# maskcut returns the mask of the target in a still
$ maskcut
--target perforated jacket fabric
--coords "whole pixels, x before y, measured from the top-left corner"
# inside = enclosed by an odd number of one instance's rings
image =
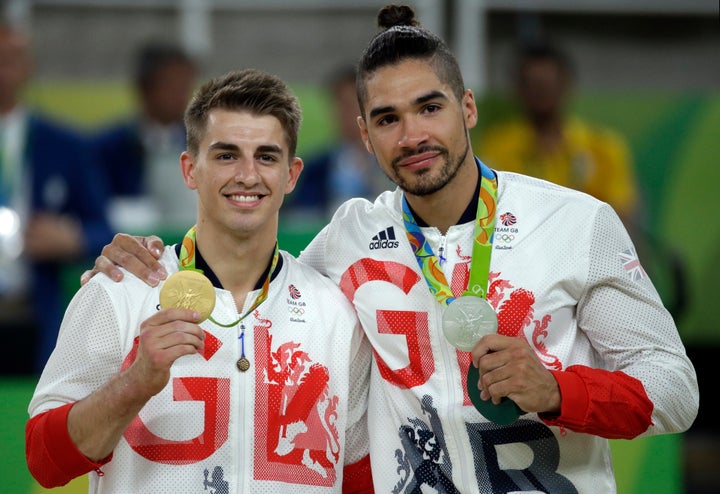
[[[563,401],[560,416],[542,417],[530,412],[505,427],[490,422],[471,405],[466,389],[470,353],[455,350],[443,337],[441,326],[443,307],[431,294],[405,234],[400,190],[383,193],[374,202],[358,199],[347,201],[299,258],[337,282],[354,305],[374,351],[369,400],[370,455],[376,492],[415,492],[432,487],[440,492],[483,493],[532,492],[559,493],[613,493],[616,489],[607,437],[631,437],[684,431],[697,414],[698,394],[695,372],[687,357],[674,323],[637,258],[630,238],[612,208],[588,195],[515,173],[498,172],[498,205],[487,297],[498,314],[500,333],[525,339],[559,382]],[[452,226],[444,236],[436,227],[421,227],[435,254],[442,244],[447,260],[442,267],[456,297],[467,285],[473,238],[473,222]]]
[[[244,349],[252,366],[244,373],[235,368],[241,349],[239,325],[225,329],[208,320],[200,324],[206,334],[203,354],[183,356],[172,365],[170,383],[144,407],[125,432],[108,463],[90,474],[90,493],[172,492],[177,493],[320,493],[341,492],[344,467],[366,458],[368,445],[366,411],[371,352],[351,305],[333,283],[282,251],[282,267],[271,281],[267,300],[245,319]],[[76,294],[67,310],[56,347],[40,379],[28,409],[31,417],[84,398],[132,361],[141,322],[158,310],[160,287],[152,288],[127,272],[122,283],[114,283],[104,276],[96,276]],[[215,287],[217,302],[212,315],[220,324],[233,321],[250,308],[258,292],[249,294],[242,312],[237,310],[231,292]],[[174,247],[167,247],[161,261],[170,275],[179,269]],[[44,455],[38,445],[28,455]],[[71,457],[80,453],[68,447],[64,453]],[[44,458],[60,464],[66,459]]]

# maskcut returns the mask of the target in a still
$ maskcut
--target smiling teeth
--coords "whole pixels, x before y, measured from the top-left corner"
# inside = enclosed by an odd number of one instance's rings
[[[230,198],[235,201],[240,202],[251,202],[256,201],[260,199],[260,196],[258,195],[247,196],[243,195],[234,195],[230,196]]]

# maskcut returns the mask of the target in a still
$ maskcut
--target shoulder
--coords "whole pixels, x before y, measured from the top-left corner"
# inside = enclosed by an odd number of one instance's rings
[[[288,271],[288,275],[295,278],[301,278],[310,283],[318,290],[321,290],[331,292],[337,290],[337,286],[328,278],[320,273],[312,267],[299,261],[296,257],[286,251],[282,251],[284,265]]]
[[[520,203],[534,209],[548,211],[570,208],[586,211],[596,210],[605,205],[602,201],[586,193],[524,174],[496,170],[498,181],[500,198],[504,204],[511,203]]]
[[[102,287],[111,294],[117,294],[123,292],[127,292],[133,294],[146,293],[160,288],[162,284],[157,287],[152,287],[134,274],[128,271],[125,268],[119,267],[123,274],[122,280],[118,282],[111,279],[102,272],[94,276],[88,281],[87,285],[96,284]],[[166,245],[162,256],[159,261],[167,271],[168,277],[178,271],[178,259],[174,249],[174,245]]]
[[[497,206],[498,218],[496,233],[506,233],[525,240],[528,251],[546,252],[549,247],[555,260],[570,259],[576,264],[589,259],[588,250],[599,245],[598,239],[622,239],[626,236],[623,225],[614,209],[608,204],[588,194],[543,180],[512,172],[498,172],[499,193]]]
[[[401,207],[402,193],[398,187],[394,190],[384,191],[372,201],[362,198],[353,198],[346,201],[338,207],[329,224],[335,226],[347,224],[349,222],[357,223],[360,222],[372,221],[378,217],[387,217],[388,214],[401,218]]]
[[[334,310],[355,313],[351,305],[335,282],[320,273],[312,267],[299,261],[293,256],[287,252],[283,251],[283,261],[288,273],[288,277],[293,280],[301,280],[305,284],[312,287],[314,298],[324,300],[328,307]]]

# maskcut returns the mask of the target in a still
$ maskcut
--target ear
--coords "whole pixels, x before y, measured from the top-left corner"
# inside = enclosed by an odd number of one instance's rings
[[[478,113],[476,104],[472,90],[468,89],[467,88],[463,96],[462,103],[464,118],[466,125],[468,129],[474,128],[477,123],[478,119]]]
[[[300,175],[304,167],[304,164],[301,158],[295,156],[291,161],[289,167],[289,171],[288,180],[285,189],[285,194],[288,194],[294,190]]]
[[[194,159],[188,151],[184,151],[180,157],[180,163],[184,181],[187,187],[194,190],[198,188],[197,187],[194,176],[196,169],[196,165]]]
[[[362,116],[357,116],[357,122],[361,136],[361,138],[366,148],[369,153],[374,154],[374,150],[370,141],[366,123]]]

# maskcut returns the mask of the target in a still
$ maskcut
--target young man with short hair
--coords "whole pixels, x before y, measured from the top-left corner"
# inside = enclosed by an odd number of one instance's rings
[[[371,492],[366,419],[370,350],[350,303],[332,282],[277,247],[278,212],[286,194],[292,191],[304,164],[295,154],[300,118],[299,102],[282,81],[261,71],[243,70],[210,81],[200,88],[186,110],[189,149],[180,156],[185,185],[198,192],[197,222],[178,245],[165,247],[160,260],[165,270],[176,275],[154,288],[131,275],[118,285],[102,275],[84,285],[69,304],[56,347],[42,375],[28,409],[31,417],[26,428],[28,467],[43,487],[59,486],[90,471],[90,492],[199,492],[211,488],[214,492],[301,493]],[[181,277],[190,273],[204,281],[196,283]]]

